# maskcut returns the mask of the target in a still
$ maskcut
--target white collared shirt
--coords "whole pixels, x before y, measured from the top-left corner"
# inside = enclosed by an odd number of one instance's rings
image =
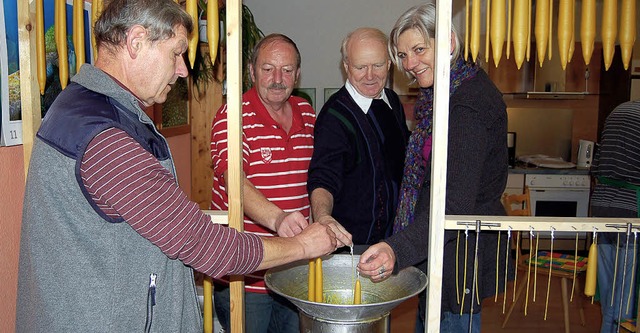
[[[373,99],[362,95],[358,92],[348,80],[346,80],[345,85],[347,90],[350,95],[365,114],[367,114],[370,107]],[[392,108],[386,95],[384,89],[381,92],[381,99],[388,105],[391,110]]]

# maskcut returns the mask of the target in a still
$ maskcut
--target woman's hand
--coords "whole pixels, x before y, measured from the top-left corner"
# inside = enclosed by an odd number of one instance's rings
[[[368,248],[360,257],[360,261],[357,268],[361,275],[369,276],[373,282],[378,282],[387,278],[392,274],[396,260],[395,254],[392,248],[386,242],[380,242]]]

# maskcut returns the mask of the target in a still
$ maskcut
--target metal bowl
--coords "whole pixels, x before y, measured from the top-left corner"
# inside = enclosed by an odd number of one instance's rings
[[[416,295],[426,288],[427,282],[426,275],[420,270],[414,267],[407,268],[381,282],[374,283],[368,278],[361,276],[362,304],[352,305],[356,274],[355,268],[359,260],[359,255],[328,255],[322,258],[323,264],[324,298],[340,304],[319,303],[308,301],[308,260],[300,261],[267,270],[265,277],[266,286],[272,291],[288,299],[302,311],[311,317],[334,321],[361,321],[377,319],[388,315],[391,310],[405,300]]]

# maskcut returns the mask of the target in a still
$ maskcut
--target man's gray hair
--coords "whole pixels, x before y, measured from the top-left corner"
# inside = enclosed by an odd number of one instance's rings
[[[152,42],[172,38],[175,34],[175,27],[180,26],[184,27],[190,35],[194,28],[194,24],[190,16],[182,7],[172,0],[111,0],[105,8],[96,22],[94,27],[94,31],[97,47],[104,46],[113,51],[125,43],[129,30],[135,25],[140,25],[147,29],[149,34],[148,39]]]

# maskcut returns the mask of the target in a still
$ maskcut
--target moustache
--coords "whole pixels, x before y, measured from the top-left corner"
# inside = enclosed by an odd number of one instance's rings
[[[268,86],[268,89],[287,89],[287,86],[281,83],[273,83]]]

